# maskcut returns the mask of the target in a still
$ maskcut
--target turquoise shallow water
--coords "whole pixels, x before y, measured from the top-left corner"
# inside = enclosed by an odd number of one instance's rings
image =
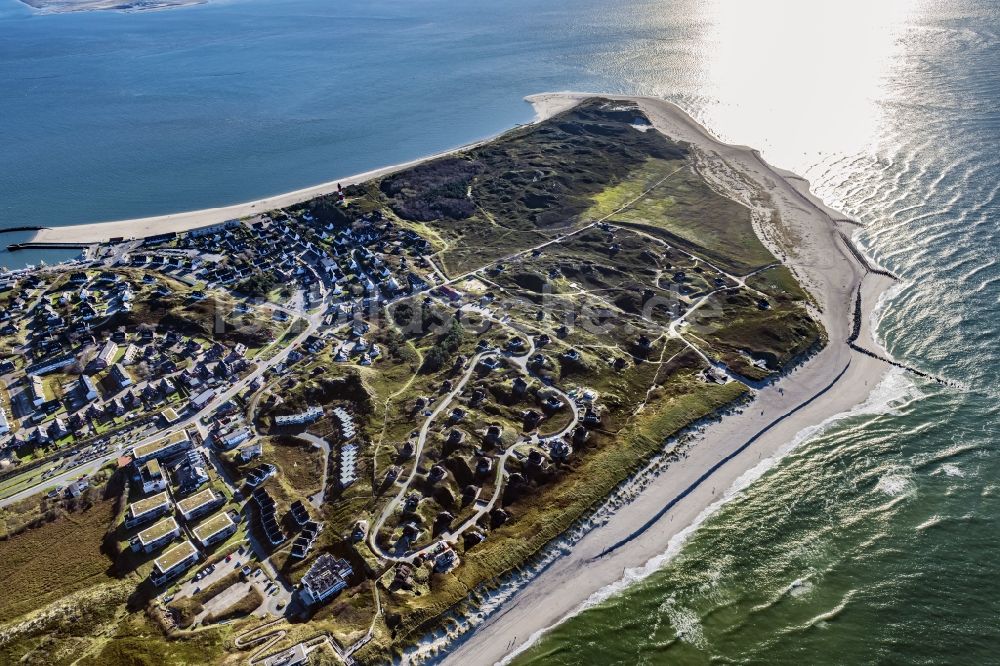
[[[826,427],[704,524],[678,556],[644,580],[558,627],[517,663],[556,664],[687,663],[998,663],[1000,587],[996,581],[1000,466],[995,445],[997,428],[1000,177],[1000,10],[997,2],[847,1],[820,8],[803,2],[580,1],[468,3],[446,0],[385,1],[237,0],[160,13],[36,16],[12,0],[0,0],[0,226],[65,224],[157,214],[258,198],[458,145],[532,118],[522,96],[544,90],[579,89],[652,94],[679,102],[724,139],[760,147],[771,162],[806,175],[824,199],[866,223],[857,239],[905,282],[885,300],[878,331],[887,350],[902,361],[962,383],[963,389],[944,388],[894,373],[859,412]],[[37,262],[38,256],[4,255],[0,263]]]

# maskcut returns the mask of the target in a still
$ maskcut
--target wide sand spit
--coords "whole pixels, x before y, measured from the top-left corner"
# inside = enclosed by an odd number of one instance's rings
[[[459,637],[444,656],[430,657],[448,665],[493,664],[507,660],[555,624],[587,605],[594,595],[620,586],[625,571],[641,571],[661,562],[698,523],[760,470],[788,452],[806,430],[862,404],[891,368],[883,361],[852,351],[847,342],[852,330],[856,293],[862,293],[861,326],[858,345],[880,351],[870,329],[871,312],[880,295],[892,284],[892,278],[868,272],[847,248],[845,237],[857,228],[837,221],[845,218],[810,193],[808,181],[766,163],[754,149],[720,142],[678,106],[656,98],[561,92],[529,96],[539,122],[592,97],[639,104],[657,131],[692,148],[700,173],[719,190],[753,208],[757,235],[792,271],[816,301],[815,313],[830,338],[825,348],[781,380],[758,391],[749,407],[705,427],[687,454],[654,479],[607,521],[588,532],[564,555],[556,559],[473,630]],[[178,232],[291,206],[334,191],[339,183],[345,185],[363,182],[491,140],[485,140],[417,160],[246,203],[148,218],[43,229],[32,239],[41,242],[96,243],[115,237],[136,238],[174,231]],[[607,547],[624,540],[628,542],[606,554]]]

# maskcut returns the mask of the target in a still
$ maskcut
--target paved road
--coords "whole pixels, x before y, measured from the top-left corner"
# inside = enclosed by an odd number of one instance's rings
[[[324,501],[330,453],[331,453],[330,445],[325,439],[308,432],[303,432],[295,435],[295,436],[308,442],[319,449],[323,452],[323,457],[322,478],[320,491],[309,498],[310,503],[316,508],[320,508]]]
[[[299,345],[316,330],[321,320],[322,312],[305,317],[306,325],[303,331],[271,359],[260,362],[255,370],[229,387],[206,404],[204,408],[193,414],[188,415],[169,428],[157,431],[137,441],[119,445],[104,456],[82,466],[70,469],[49,479],[45,483],[34,486],[0,501],[0,508],[32,496],[53,485],[65,485],[83,474],[89,475],[96,471],[107,462],[116,458],[132,448],[177,431],[194,423],[198,424],[201,418],[211,414],[223,404],[233,398],[257,378],[287,359],[291,350]]]
[[[415,478],[426,439],[431,425],[434,421],[452,402],[460,393],[482,359],[497,354],[496,350],[488,350],[477,354],[469,362],[468,368],[454,388],[439,403],[429,416],[425,420],[420,429],[414,453],[414,461],[409,474],[395,498],[386,505],[372,529],[369,530],[369,544],[373,551],[381,557],[389,560],[408,561],[412,559],[414,555],[406,557],[396,557],[382,551],[376,542],[376,537],[387,519],[392,513],[396,506],[405,496]]]

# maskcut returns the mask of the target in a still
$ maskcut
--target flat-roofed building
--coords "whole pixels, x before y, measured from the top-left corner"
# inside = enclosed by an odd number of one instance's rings
[[[178,420],[178,415],[172,407],[168,407],[162,411],[160,415],[166,425],[171,425]]]
[[[224,497],[212,489],[208,488],[180,501],[177,505],[178,510],[185,521],[190,521],[201,516],[213,511],[224,503]]]
[[[153,525],[139,532],[131,541],[131,549],[134,551],[142,550],[144,552],[149,553],[162,547],[171,541],[180,534],[180,529],[178,524],[173,517],[168,517],[159,521]]]
[[[326,552],[319,556],[311,567],[302,578],[300,592],[304,602],[309,605],[321,603],[327,600],[337,592],[347,587],[347,580],[354,572],[347,560],[335,558]]]
[[[10,430],[10,425],[6,411],[4,408],[0,407],[0,434],[7,434]]]
[[[232,519],[228,512],[221,512],[216,514],[199,524],[193,531],[195,537],[201,546],[206,548],[216,543],[218,543],[226,539],[236,531],[237,525]]]
[[[133,447],[132,457],[140,463],[153,459],[160,459],[191,448],[192,443],[186,430],[180,430],[143,445]]]
[[[200,559],[200,554],[196,547],[190,541],[186,540],[168,549],[165,553],[155,560],[153,569],[150,574],[151,581],[158,587],[179,576],[191,566]]]
[[[140,525],[149,523],[161,516],[169,512],[171,504],[166,492],[162,492],[158,494],[135,502],[128,506],[125,517],[125,524],[126,528],[130,528]]]
[[[161,466],[157,460],[150,460],[140,467],[140,479],[144,493],[161,492],[166,489],[167,482]]]

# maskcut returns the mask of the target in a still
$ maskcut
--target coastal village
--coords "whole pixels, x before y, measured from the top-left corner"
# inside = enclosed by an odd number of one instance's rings
[[[369,184],[342,188],[301,205],[194,229],[92,245],[78,261],[0,273],[0,501],[4,507],[78,508],[111,501],[115,515],[100,541],[116,578],[134,587],[127,606],[174,640],[212,630],[238,660],[271,665],[305,664],[327,653],[332,663],[379,663],[414,639],[475,588],[520,565],[569,526],[684,427],[747,399],[756,385],[782,373],[823,343],[803,291],[755,237],[746,209],[713,192],[688,165],[685,151],[644,127],[636,108],[592,105],[464,156],[440,159]],[[699,215],[733,231],[727,242],[701,242],[681,209],[666,229],[655,216],[685,196]],[[577,166],[605,176],[595,190],[568,190],[547,156],[576,148]],[[607,161],[608,136],[614,137],[618,162]]]

